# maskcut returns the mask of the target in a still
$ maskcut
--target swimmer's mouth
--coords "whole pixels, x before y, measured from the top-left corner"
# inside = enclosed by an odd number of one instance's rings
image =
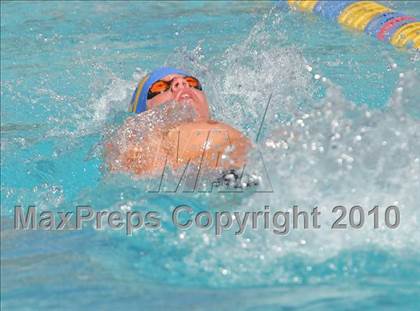
[[[176,99],[178,102],[181,101],[194,101],[195,99],[195,98],[191,92],[189,91],[184,91],[178,95]]]
[[[183,100],[188,99],[192,99],[190,95],[185,93],[183,94],[181,94],[179,99]]]

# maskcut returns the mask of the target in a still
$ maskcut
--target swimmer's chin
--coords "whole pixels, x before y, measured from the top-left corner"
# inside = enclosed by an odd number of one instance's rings
[[[186,108],[191,108],[195,111],[196,109],[194,108],[198,105],[197,104],[194,100],[195,99],[189,98],[185,98],[180,100],[179,100],[176,102],[178,106],[180,106]]]
[[[156,108],[160,108],[169,107],[173,108],[182,107],[186,107],[190,106],[193,108],[196,103],[195,103],[194,99],[190,98],[181,98],[183,99],[175,100],[170,100],[162,103],[155,107]]]
[[[183,98],[179,100],[170,100],[165,102],[154,108],[152,109],[161,109],[173,111],[174,114],[180,113],[181,111],[184,113],[188,112],[192,119],[188,122],[192,122],[201,121],[209,118],[206,116],[202,116],[197,109],[198,104],[197,103],[194,99],[195,98],[191,98],[187,97],[189,98]]]

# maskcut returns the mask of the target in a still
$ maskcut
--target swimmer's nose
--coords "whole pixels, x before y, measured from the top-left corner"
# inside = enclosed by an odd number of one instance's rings
[[[189,86],[187,82],[184,78],[178,77],[174,79],[171,85],[171,90],[175,93],[185,88],[188,88]]]

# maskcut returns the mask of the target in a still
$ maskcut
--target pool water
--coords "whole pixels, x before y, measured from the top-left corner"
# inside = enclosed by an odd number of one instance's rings
[[[315,16],[279,9],[274,2],[91,2],[1,2],[1,305],[5,310],[62,309],[221,310],[420,310],[419,216],[420,188],[420,54],[415,51],[400,50],[359,33],[354,33]],[[126,175],[109,173],[104,166],[101,149],[104,133],[123,123],[135,84],[146,72],[164,64],[184,68],[201,79],[208,96],[214,117],[238,128],[255,142],[257,152],[250,157],[250,163],[257,166],[262,155],[270,183],[269,191],[250,191],[231,193],[147,192],[147,182]],[[277,235],[269,230],[249,230],[237,237],[232,229],[217,237],[212,229],[206,231],[196,227],[183,231],[170,224],[171,212],[180,204],[188,204],[195,211],[259,211],[267,205],[274,210],[291,208],[295,204],[305,211],[318,206],[322,214],[321,229],[296,229],[285,235]],[[71,211],[78,205],[91,205],[95,210],[124,211],[132,209],[159,212],[163,223],[159,230],[140,230],[128,237],[123,230],[96,230],[89,226],[79,231],[13,231],[15,205],[35,205],[38,210]],[[373,229],[371,217],[362,228],[332,231],[330,227],[335,218],[330,210],[336,205],[360,205],[367,211],[379,204],[382,218],[385,206],[397,205],[401,213],[400,226],[391,230],[381,221],[378,229]],[[419,18],[420,8],[417,1],[381,1],[390,7]],[[265,108],[270,97],[267,114],[258,133]]]

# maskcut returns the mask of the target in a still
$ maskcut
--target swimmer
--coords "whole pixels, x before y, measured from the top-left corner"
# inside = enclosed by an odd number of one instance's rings
[[[183,71],[173,68],[163,67],[157,69],[142,79],[133,94],[129,110],[137,115],[128,118],[122,126],[110,137],[105,145],[105,155],[107,165],[110,171],[123,171],[142,176],[161,175],[166,165],[174,170],[181,169],[188,165],[195,165],[201,169],[212,170],[220,170],[232,175],[232,170],[240,171],[244,167],[247,153],[251,145],[250,140],[237,130],[227,124],[211,119],[208,102],[201,83],[197,78]]]

